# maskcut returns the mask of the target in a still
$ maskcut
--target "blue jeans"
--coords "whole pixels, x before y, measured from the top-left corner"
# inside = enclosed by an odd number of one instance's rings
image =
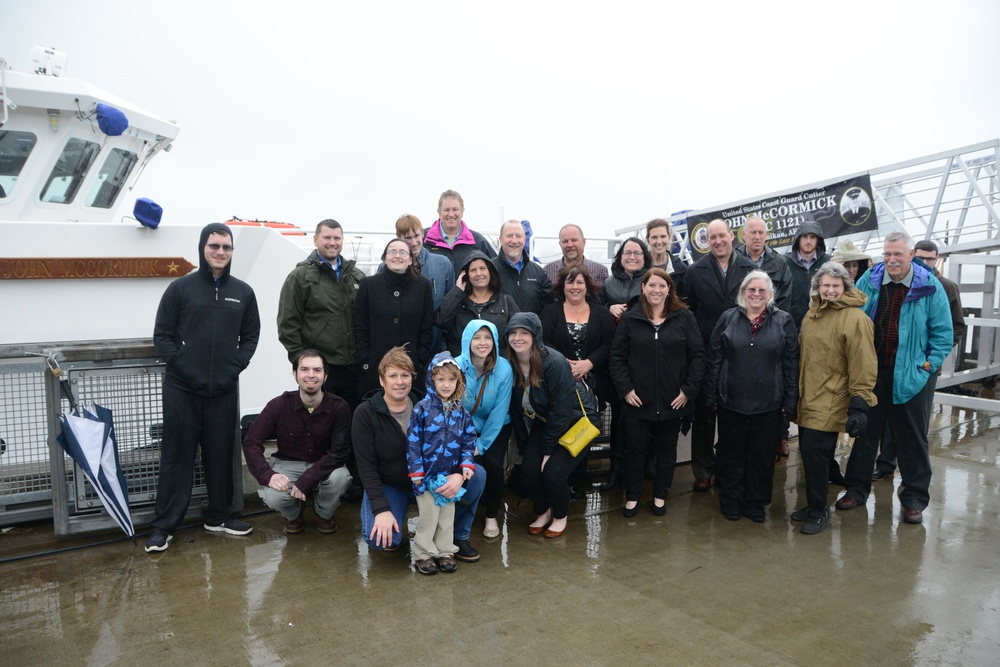
[[[486,473],[484,468],[477,463],[473,477],[466,481],[464,485],[466,492],[461,501],[455,508],[454,531],[454,541],[469,539],[474,518],[486,481]],[[388,485],[383,485],[383,492],[390,505],[390,509],[400,529],[406,526],[405,517],[409,505],[416,502],[412,487],[404,490]],[[375,519],[368,494],[364,493],[361,507],[361,530],[363,538],[370,548],[382,551],[383,547],[376,546],[375,542],[371,535]],[[396,548],[401,540],[401,532],[393,531],[391,547]]]

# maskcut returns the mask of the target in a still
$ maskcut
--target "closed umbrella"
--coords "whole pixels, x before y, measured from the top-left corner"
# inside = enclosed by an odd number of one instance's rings
[[[61,414],[60,420],[62,431],[58,438],[59,443],[85,474],[109,514],[129,537],[134,538],[135,532],[129,508],[127,485],[119,463],[117,444],[114,428],[112,411],[97,404],[90,406],[79,406],[73,412]]]

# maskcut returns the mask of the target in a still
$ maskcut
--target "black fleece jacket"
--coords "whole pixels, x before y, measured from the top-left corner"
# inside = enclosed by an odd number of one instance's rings
[[[202,230],[198,247],[199,270],[171,282],[162,296],[156,315],[153,336],[155,349],[167,366],[164,382],[180,390],[204,396],[224,395],[236,391],[240,372],[248,366],[257,346],[260,330],[260,321],[255,295],[249,284],[230,276],[231,260],[219,280],[215,279],[204,255],[207,238],[214,233],[233,237],[228,227],[220,223],[211,223]]]
[[[616,389],[622,398],[631,391],[635,391],[643,405],[637,408],[622,400],[622,412],[642,420],[659,421],[681,417],[692,413],[701,388],[705,367],[704,345],[694,315],[687,309],[670,312],[658,330],[646,316],[641,306],[637,306],[624,314],[615,334],[610,353],[609,364]],[[687,406],[675,411],[670,405],[682,390],[688,398]]]
[[[384,494],[383,485],[388,485],[404,491],[412,490],[412,483],[408,477],[407,456],[407,436],[389,410],[384,398],[384,392],[380,390],[367,396],[354,412],[352,423],[352,444],[361,483],[370,500],[373,514],[389,511],[390,505]],[[418,395],[411,392],[410,399],[414,405],[421,399]]]

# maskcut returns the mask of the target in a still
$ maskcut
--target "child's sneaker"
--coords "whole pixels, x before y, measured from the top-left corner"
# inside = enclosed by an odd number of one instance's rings
[[[432,557],[424,559],[416,560],[415,565],[418,572],[425,575],[432,575],[438,573],[438,568]]]
[[[456,572],[457,564],[454,556],[450,554],[447,554],[440,557],[437,564],[438,569],[443,572],[448,573]]]

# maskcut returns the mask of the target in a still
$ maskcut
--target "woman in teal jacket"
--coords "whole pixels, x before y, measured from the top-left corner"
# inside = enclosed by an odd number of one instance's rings
[[[504,484],[504,459],[512,427],[509,412],[513,381],[513,373],[510,363],[498,353],[499,345],[498,333],[494,324],[486,320],[474,319],[467,324],[462,334],[461,355],[456,359],[465,376],[466,392],[463,405],[472,416],[477,435],[475,460],[486,470],[486,482],[481,502],[485,508],[484,537],[493,538],[499,535],[497,517],[502,499]]]

